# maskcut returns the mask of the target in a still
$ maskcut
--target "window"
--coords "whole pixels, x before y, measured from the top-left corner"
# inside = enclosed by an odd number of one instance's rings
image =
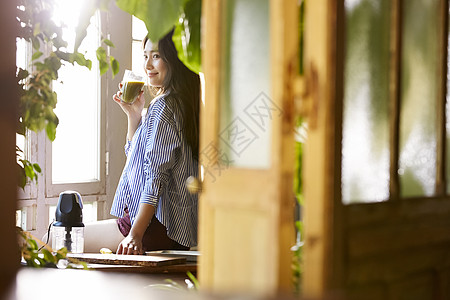
[[[85,56],[93,62],[92,70],[76,65],[67,65],[61,68],[58,81],[54,82],[53,86],[58,95],[58,104],[55,111],[59,118],[60,122],[57,128],[57,137],[52,145],[52,184],[83,182],[92,182],[100,180],[100,129],[101,107],[99,99],[100,93],[100,81],[98,64],[95,54],[95,50],[100,44],[100,33],[99,29],[100,21],[98,12],[92,19],[87,36],[80,48],[81,53],[87,52]],[[71,42],[73,48],[73,37]],[[69,31],[63,34],[68,35]]]
[[[27,134],[26,139],[18,135],[17,142],[23,148],[25,157],[32,162],[36,162],[41,166],[42,170],[37,183],[28,183],[24,191],[19,190],[18,210],[16,216],[16,224],[31,232],[40,238],[46,231],[49,223],[53,220],[58,199],[59,193],[66,190],[76,190],[82,195],[83,203],[83,222],[88,222],[103,218],[103,211],[98,209],[98,204],[106,201],[105,180],[105,127],[104,105],[106,92],[101,88],[106,85],[104,76],[100,77],[95,51],[100,44],[102,31],[101,22],[103,17],[98,11],[92,18],[87,35],[80,47],[79,51],[92,61],[92,68],[90,72],[87,68],[66,63],[60,70],[58,80],[53,83],[53,87],[58,95],[58,103],[55,110],[60,122],[57,129],[55,142],[50,142],[44,132],[36,133],[32,132]],[[64,22],[66,26],[63,32],[64,39],[69,42],[68,51],[72,50],[74,42],[75,27],[78,20],[78,14],[85,1],[75,1],[65,0],[57,2],[54,15],[56,23]],[[17,66],[23,67],[30,63],[31,51],[31,46],[22,41],[17,40]]]
[[[30,230],[35,229],[35,221],[34,217],[36,209],[36,188],[33,187],[33,184],[27,184],[23,190],[20,189],[18,196],[19,196],[18,210],[16,212],[16,225],[26,230]],[[25,40],[17,38],[16,43],[16,67],[30,71],[31,67],[30,64],[32,49],[31,44]],[[35,133],[27,131],[25,136],[17,134],[16,137],[16,144],[23,152],[20,153],[19,158],[35,162],[37,158],[37,153],[31,151],[31,140],[36,137]]]
[[[345,46],[343,131],[342,154],[342,199],[344,203],[360,203],[385,201],[392,198],[434,197],[444,190],[444,174],[439,166],[445,155],[441,133],[445,131],[443,103],[445,96],[441,92],[443,84],[440,80],[442,51],[441,30],[436,30],[444,20],[436,17],[440,7],[440,2],[436,0],[428,1],[416,1],[403,5],[396,12],[393,20],[393,2],[385,0],[375,1],[354,0],[345,2],[346,37]]]
[[[344,97],[342,157],[342,195],[344,203],[357,202],[374,202],[387,200],[389,196],[389,159],[390,155],[389,140],[389,60],[390,24],[389,20],[390,12],[389,1],[384,0],[380,1],[345,1],[346,19],[347,23],[346,30],[346,47],[344,76],[345,80]]]
[[[58,81],[54,82],[54,89],[58,95],[58,104],[55,111],[59,118],[60,122],[57,128],[56,138],[53,143],[47,142],[47,165],[46,192],[48,196],[57,197],[61,191],[74,189],[83,194],[95,194],[104,193],[104,186],[103,182],[104,171],[101,167],[104,163],[101,134],[102,126],[101,79],[99,75],[99,69],[95,51],[100,44],[101,38],[100,15],[98,11],[92,18],[87,31],[87,35],[80,47],[79,51],[92,61],[92,67],[91,71],[84,67],[67,64],[60,69]],[[75,37],[74,33],[78,20],[78,15],[73,13],[81,9],[83,2],[66,1],[59,1],[55,15],[59,19],[55,22],[63,22],[68,26],[63,32],[64,39],[69,42],[68,49],[72,50]]]

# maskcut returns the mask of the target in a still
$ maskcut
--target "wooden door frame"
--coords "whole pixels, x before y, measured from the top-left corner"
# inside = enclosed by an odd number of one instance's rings
[[[303,212],[305,242],[303,253],[303,266],[302,289],[305,296],[322,297],[331,291],[336,292],[342,287],[345,275],[343,265],[343,229],[344,209],[341,199],[341,149],[340,145],[342,134],[343,62],[343,1],[330,0],[308,1],[305,7],[305,49],[304,64],[305,68],[303,97],[301,106],[308,108],[304,111],[308,124],[308,136],[305,145],[303,163],[303,187],[305,202]]]

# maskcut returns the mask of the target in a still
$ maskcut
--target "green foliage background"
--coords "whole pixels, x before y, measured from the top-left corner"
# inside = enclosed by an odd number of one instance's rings
[[[180,60],[193,71],[197,73],[201,72],[200,29],[202,0],[116,0],[116,3],[119,8],[130,14],[135,16],[144,22],[148,31],[148,36],[151,41],[158,41],[174,28],[173,40],[177,49]]]

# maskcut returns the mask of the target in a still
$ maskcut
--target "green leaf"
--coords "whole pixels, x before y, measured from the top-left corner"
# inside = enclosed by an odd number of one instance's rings
[[[96,56],[99,61],[106,61],[107,57],[107,55],[106,50],[102,47],[98,47],[96,51]]]
[[[112,56],[110,56],[110,62],[112,70],[113,76],[114,77],[119,71],[119,62]]]
[[[34,36],[32,36],[31,39],[32,45],[34,50],[39,50],[40,48],[40,42],[38,38]]]
[[[18,173],[18,186],[23,189],[25,189],[24,188],[26,184],[26,177],[25,172],[22,166],[17,163]]]
[[[92,61],[88,59],[86,61],[86,66],[90,71],[92,68]]]
[[[66,247],[65,247],[58,249],[56,253],[56,257],[59,259],[66,258],[68,251]]]
[[[96,55],[99,62],[100,75],[102,75],[106,73],[108,71],[109,67],[109,63],[108,63],[106,50],[102,47],[98,47],[96,51]]]
[[[27,259],[27,264],[28,266],[38,268],[39,266],[35,261],[35,259],[33,258],[28,260]]]
[[[35,175],[33,167],[29,164],[26,164],[24,167],[25,173],[28,178],[33,179],[34,179]]]
[[[44,256],[44,260],[48,262],[55,263],[57,263],[56,259],[52,254],[51,252],[44,248],[40,251],[42,252]]]
[[[103,43],[104,43],[110,47],[114,48],[115,47],[113,43],[108,39],[103,39]]]
[[[47,66],[44,63],[40,62],[35,62],[34,65],[35,66],[37,71],[41,71],[45,69],[46,69]]]
[[[37,163],[35,163],[33,164],[33,168],[34,168],[36,172],[41,173],[42,171],[40,167]]]
[[[172,39],[177,50],[179,59],[192,71],[198,74],[201,70],[201,52],[200,45],[201,33],[200,35],[201,27],[201,0],[188,0],[185,5],[184,12],[180,18],[181,22],[177,22]]]
[[[31,60],[35,60],[41,57],[43,54],[41,51],[37,51],[33,53]]]
[[[81,53],[77,52],[72,54],[72,59],[76,62],[81,66],[85,66],[86,67],[91,71],[92,63],[89,59],[86,59],[84,55]]]
[[[46,131],[47,137],[48,137],[50,141],[54,141],[56,137],[56,124],[52,122],[48,122],[46,126]]]
[[[36,36],[40,33],[41,33],[41,23],[38,22],[34,24],[34,26],[33,35]]]
[[[29,76],[29,72],[28,71],[21,68],[20,67],[17,75],[17,78],[19,81],[28,77]]]
[[[189,271],[187,271],[187,275],[194,285],[194,286],[198,291],[199,287],[199,282],[195,276]]]
[[[65,52],[57,50],[57,51],[54,52],[56,56],[68,62],[73,63],[74,60],[72,54],[70,53]]]
[[[26,132],[26,129],[23,123],[24,122],[19,121],[17,125],[17,129],[16,133],[21,135],[25,136]]]
[[[116,0],[116,3],[119,8],[135,16],[143,21],[146,25],[146,26],[150,40],[154,41],[158,41],[171,30],[177,22],[185,2],[185,0]]]
[[[299,142],[295,142],[295,156],[294,176],[293,181],[294,192],[297,197],[297,200],[300,201],[302,193],[303,193],[302,188],[302,163],[303,147],[303,143]],[[298,203],[301,204],[303,203]]]
[[[99,61],[100,76],[101,75],[105,74],[108,70],[109,68],[109,64],[103,60]]]
[[[30,249],[33,250],[38,250],[38,246],[35,240],[33,239],[28,239],[27,242],[29,246]]]

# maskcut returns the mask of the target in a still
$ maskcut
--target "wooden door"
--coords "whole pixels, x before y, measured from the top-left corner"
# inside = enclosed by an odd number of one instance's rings
[[[304,159],[305,233],[303,290],[305,294],[321,297],[328,294],[343,295],[345,299],[448,299],[450,295],[449,275],[450,213],[448,149],[448,71],[449,5],[447,0],[417,1],[364,1],[334,1],[307,1],[305,33],[305,95],[304,100],[309,127]]]
[[[220,292],[238,291],[273,294],[280,290],[292,290],[292,255],[290,249],[295,244],[293,177],[294,160],[293,131],[294,115],[292,82],[297,68],[297,1],[236,1],[203,1],[203,64],[205,90],[201,110],[201,127],[200,160],[202,167],[202,192],[200,198],[199,248],[202,253],[199,265],[199,279],[204,289]]]

